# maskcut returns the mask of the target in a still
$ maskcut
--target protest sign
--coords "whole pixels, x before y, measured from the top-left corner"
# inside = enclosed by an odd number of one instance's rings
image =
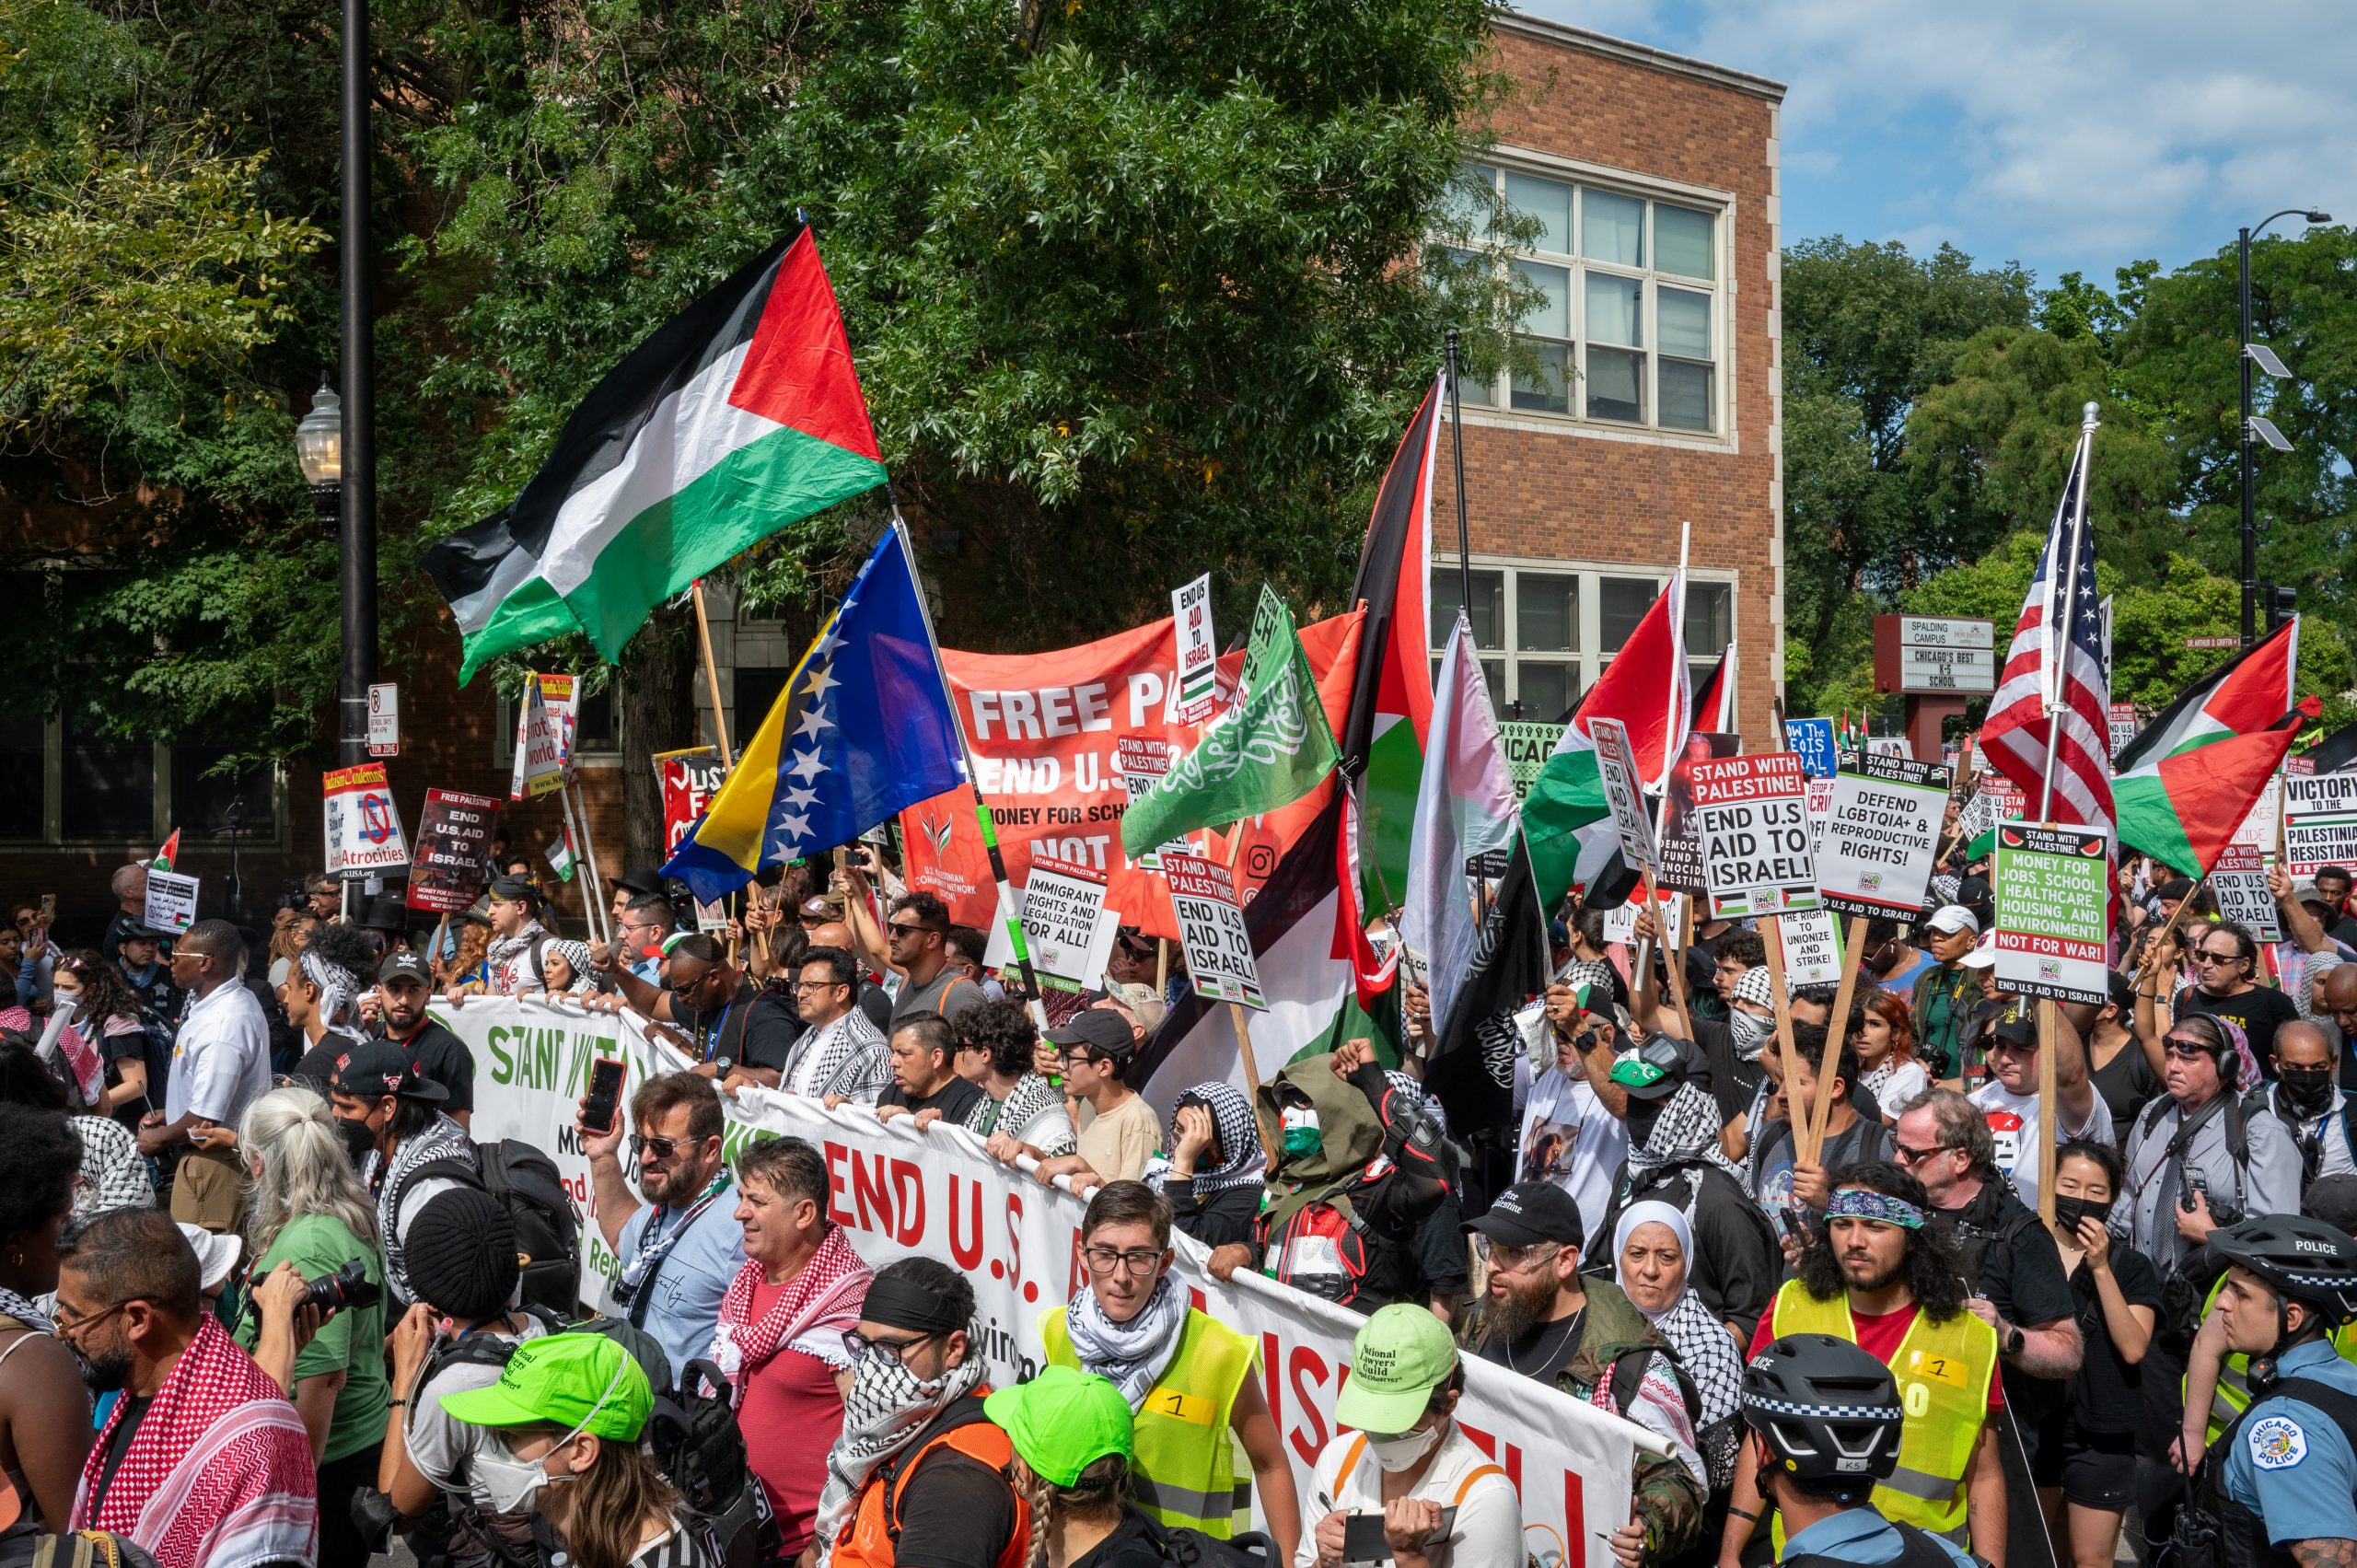
[[[569,772],[575,766],[579,705],[581,690],[578,679],[571,674],[556,673],[539,673],[533,677],[540,689],[541,700],[557,737],[559,765]]]
[[[147,876],[144,922],[151,929],[174,937],[186,933],[195,921],[200,878],[152,868]]]
[[[1217,653],[1212,621],[1210,575],[1205,575],[1172,592],[1173,625],[1177,649],[1178,718],[1184,724],[1199,724],[1212,715],[1215,703]]]
[[[1083,1201],[986,1156],[980,1139],[946,1122],[921,1131],[906,1117],[880,1125],[869,1109],[751,1088],[724,1099],[723,1156],[732,1163],[751,1142],[792,1134],[819,1149],[829,1175],[828,1213],[871,1268],[915,1255],[939,1259],[971,1280],[977,1298],[975,1349],[1000,1387],[1035,1376],[1046,1361],[1039,1326],[1086,1285],[1076,1241]],[[601,1055],[624,1061],[623,1122],[632,1090],[652,1077],[692,1065],[679,1051],[647,1039],[634,1020],[519,999],[480,998],[434,1011],[477,1061],[472,1135],[486,1140],[516,1138],[548,1152],[586,1217],[581,1297],[595,1311],[613,1311],[609,1284],[621,1267],[598,1227],[595,1191],[575,1125],[593,1062]],[[1470,1355],[1456,1422],[1517,1484],[1527,1548],[1552,1568],[1614,1568],[1608,1528],[1628,1516],[1634,1453],[1664,1451],[1659,1438],[1550,1385]],[[1245,1269],[1223,1284],[1206,1271],[1207,1249],[1183,1234],[1173,1235],[1178,1284],[1201,1297],[1204,1311],[1253,1342],[1267,1404],[1297,1486],[1308,1496],[1316,1458],[1338,1433],[1332,1411],[1363,1318]]]
[[[1654,909],[1663,945],[1671,949],[1683,948],[1685,936],[1681,915],[1683,897],[1666,889],[1657,889]],[[1643,905],[1632,893],[1629,900],[1605,912],[1606,938],[1608,942],[1635,943],[1636,916]]]
[[[2357,862],[2357,772],[2287,776],[2282,780],[2282,825],[2287,871],[2294,877],[2311,877],[2324,865],[2348,866]]]
[[[1814,854],[1822,856],[1825,824],[1830,814],[1834,792],[1834,779],[1811,777],[1806,780],[1806,805]]]
[[[1801,759],[1804,774],[1812,779],[1829,779],[1838,769],[1834,720],[1827,718],[1786,719],[1784,726],[1788,749]]]
[[[1702,850],[1694,830],[1692,770],[1700,761],[1737,757],[1741,749],[1741,736],[1729,732],[1689,732],[1678,761],[1673,766],[1668,782],[1661,830],[1657,842],[1657,882],[1662,886],[1695,895],[1706,891]]]
[[[1162,857],[1180,929],[1187,967],[1196,991],[1206,996],[1262,1010],[1266,1005],[1250,941],[1227,868],[1216,861],[1182,853],[1166,851]]]
[[[1997,826],[1992,879],[1996,906],[1994,985],[2002,993],[2101,1005],[2107,1001],[2107,910],[2110,878],[2109,836],[2081,828],[2048,829],[2007,819]]]
[[[1865,749],[1867,755],[1893,758],[1905,758],[1910,755],[1906,741],[1900,737],[1868,737]]]
[[[726,780],[726,770],[713,748],[701,748],[655,758],[654,764],[657,775],[663,819],[664,855],[667,861],[694,827]]]
[[[1525,799],[1530,787],[1559,744],[1568,725],[1562,723],[1522,721],[1499,721],[1497,727],[1516,801]]]
[[[2139,729],[2135,707],[2132,703],[2112,702],[2107,707],[2109,750],[2115,755],[2133,739]]]
[[[1177,748],[1155,736],[1123,735],[1117,743],[1117,759],[1128,801],[1132,804],[1154,790],[1177,759]],[[1139,869],[1161,870],[1161,856],[1170,853],[1189,853],[1197,846],[1193,835],[1181,835],[1132,862]]]
[[[1787,912],[1776,922],[1776,938],[1782,942],[1787,987],[1795,990],[1807,986],[1839,984],[1842,972],[1842,951],[1837,923],[1830,910],[1821,908]]]
[[[1713,918],[1736,918],[1817,908],[1818,901],[1806,815],[1805,784],[1798,757],[1789,751],[1696,762],[1691,769],[1693,807]]]
[[[2223,851],[2209,877],[2222,920],[2247,928],[2258,941],[2270,943],[2282,940],[2276,901],[2267,888],[2266,856],[2255,846],[2233,842]]]
[[[535,798],[561,789],[564,781],[565,746],[560,717],[548,707],[540,678],[528,680],[518,710],[511,782],[511,799]]]
[[[2271,867],[2276,860],[2283,799],[2283,776],[2271,774],[2234,836],[2233,842],[2250,846],[2260,854],[2263,865]],[[2287,759],[2286,772],[2293,772]]]
[[[1106,908],[1106,884],[1087,867],[1037,856],[1032,876],[1015,895],[1034,971],[1042,979],[1068,982],[1066,989],[1094,982],[1105,972],[1120,917]],[[993,923],[984,962],[993,967],[1011,966],[1015,959],[1004,916]]]
[[[461,913],[482,896],[487,885],[489,843],[498,818],[501,804],[492,797],[449,790],[429,789],[422,811],[416,854],[405,899],[406,907],[435,913]]]
[[[327,874],[355,880],[408,865],[409,851],[382,763],[366,763],[323,773],[325,859]]]
[[[1847,915],[1885,916],[1910,922],[1922,910],[1944,817],[1947,788],[1939,766],[1868,754],[1836,774],[1817,864],[1818,889],[1825,907]]]
[[[1598,716],[1588,723],[1589,737],[1594,740],[1601,782],[1626,861],[1650,873],[1658,861],[1652,826],[1643,797],[1641,778],[1625,726],[1617,720]]]

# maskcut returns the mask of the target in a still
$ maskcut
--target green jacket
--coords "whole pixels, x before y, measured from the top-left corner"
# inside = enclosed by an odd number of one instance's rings
[[[1917,1055],[1932,1067],[1934,1080],[1956,1076],[1962,1064],[1960,1035],[1984,994],[1978,971],[1960,965],[1952,970],[1934,963],[1919,973],[1912,988],[1910,1004],[1917,1040]]]

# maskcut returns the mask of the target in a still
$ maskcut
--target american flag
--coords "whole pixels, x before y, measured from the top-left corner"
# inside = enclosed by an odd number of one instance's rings
[[[2049,819],[2058,823],[2115,830],[2115,809],[2110,780],[2107,710],[2108,688],[2102,659],[2100,597],[2096,591],[2093,534],[2087,512],[2086,482],[2094,424],[2085,426],[2005,661],[1980,740],[1986,760],[2025,791],[2035,811],[2041,796],[2049,744],[2055,748]]]

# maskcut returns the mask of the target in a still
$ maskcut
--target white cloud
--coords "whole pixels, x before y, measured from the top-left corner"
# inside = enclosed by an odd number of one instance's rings
[[[2252,0],[2229,9],[2189,0],[1980,0],[1971,6],[1852,0],[1525,1],[1538,12],[1785,81],[1786,168],[1794,180],[1848,181],[1813,204],[1860,215],[1852,230],[1952,234],[1975,254],[2040,257],[2042,273],[2081,264],[2107,276],[2109,263],[2153,253],[2173,265],[2230,240],[2234,228],[2287,204],[2318,203],[2346,221],[2357,218],[2357,165],[2347,155],[2350,127],[2357,122],[2357,29],[2340,0]]]

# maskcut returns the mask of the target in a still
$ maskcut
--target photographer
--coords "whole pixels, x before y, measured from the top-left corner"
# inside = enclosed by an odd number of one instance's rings
[[[352,1494],[375,1484],[390,1398],[384,1365],[383,1271],[370,1202],[360,1186],[327,1102],[308,1087],[291,1086],[266,1094],[247,1109],[239,1129],[239,1145],[250,1180],[251,1212],[247,1237],[253,1278],[267,1278],[284,1262],[309,1282],[338,1273],[357,1260],[365,1287],[353,1292],[349,1306],[332,1314],[294,1358],[291,1395],[318,1465],[320,1562],[365,1562],[367,1551],[350,1517]],[[260,1348],[261,1314],[249,1310],[235,1337],[249,1352]]]

